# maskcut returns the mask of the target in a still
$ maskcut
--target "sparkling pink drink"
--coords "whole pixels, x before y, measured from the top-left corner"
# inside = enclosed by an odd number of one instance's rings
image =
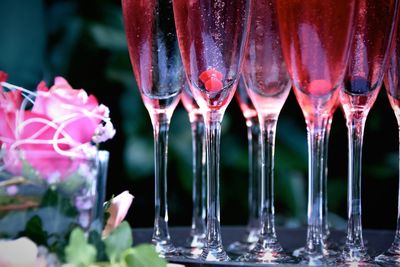
[[[179,99],[179,94],[183,87],[185,80],[176,34],[173,18],[173,14],[172,5],[167,2],[150,0],[146,1],[132,0],[133,1],[122,0],[123,10],[124,22],[130,58],[137,83],[139,88],[145,105],[148,109],[161,110],[165,109],[171,106],[175,107]],[[155,11],[165,15],[157,17]]]
[[[328,115],[334,111],[339,86],[341,85],[347,62],[349,49],[346,49],[350,42],[352,34],[352,25],[354,6],[354,1],[343,0],[331,1],[309,0],[305,6],[304,0],[282,0],[277,2],[282,45],[285,58],[292,80],[295,94],[305,116],[307,120],[313,120],[316,113]]]
[[[243,37],[247,29],[246,19],[247,20],[246,12],[249,1],[243,0],[232,1],[229,4],[224,1],[214,1],[208,0],[200,1],[174,0],[174,8],[177,31],[183,62],[186,70],[189,84],[191,87],[194,97],[198,101],[200,108],[218,109],[225,107],[230,101],[234,92],[233,88],[236,84],[238,80],[240,71],[240,56],[244,48]]]
[[[341,101],[344,111],[349,110],[356,110],[360,112],[359,116],[364,116],[363,113],[368,112],[374,103],[381,87],[385,71],[387,66],[391,41],[394,33],[394,26],[397,22],[395,18],[396,8],[396,0],[379,1],[366,1],[364,0],[359,2],[359,14],[356,22],[355,37],[353,41],[352,50],[350,57],[349,66],[344,81],[343,92],[341,95]]]

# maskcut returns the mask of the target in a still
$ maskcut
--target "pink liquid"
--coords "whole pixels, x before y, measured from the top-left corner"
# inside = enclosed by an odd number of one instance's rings
[[[394,0],[380,1],[369,1],[363,0],[360,1],[357,15],[355,33],[350,58],[349,64],[344,83],[344,92],[340,97],[345,114],[356,111],[361,113],[371,108],[381,87],[389,56],[394,33],[395,25],[397,22],[398,3]]]
[[[243,80],[243,78],[241,78],[238,85],[235,95],[236,100],[239,105],[242,112],[245,118],[248,119],[257,116],[257,112],[246,90]]]
[[[226,106],[231,101],[240,73],[241,57],[245,44],[246,35],[248,24],[246,19],[248,14],[249,9],[247,0],[228,1],[218,0],[213,1],[209,0],[174,0],[173,2],[175,19],[181,53],[187,75],[194,97],[199,105],[203,109],[214,109],[218,110]],[[221,74],[221,79],[214,80],[216,85],[212,90],[206,87],[205,80],[200,78],[204,72],[211,70],[212,68]]]
[[[286,65],[283,58],[278,28],[277,19],[276,7],[272,1],[255,1],[254,3],[248,45],[243,68],[243,75],[245,83],[247,87],[247,91],[258,113],[264,116],[278,115],[284,104],[290,91],[291,85]]]
[[[399,30],[400,32],[400,27],[397,27],[393,42],[393,50],[390,57],[389,62],[389,66],[385,76],[384,77],[384,82],[388,98],[399,124],[400,124],[400,85],[399,81],[400,73],[400,35]]]
[[[311,0],[279,0],[277,4],[281,42],[284,56],[293,84],[295,94],[307,121],[313,120],[315,115],[322,116],[328,116],[333,113],[337,103],[338,89],[341,84],[347,64],[352,31],[354,12],[354,1],[344,0],[331,1]]]
[[[174,23],[172,4],[167,1],[160,1],[158,5],[156,0],[140,1],[142,0],[122,0],[122,6],[124,21],[125,31],[127,39],[130,58],[137,83],[145,105],[150,110],[155,111],[175,107],[179,100],[180,93],[183,87],[185,80]],[[161,16],[156,16],[157,12]]]

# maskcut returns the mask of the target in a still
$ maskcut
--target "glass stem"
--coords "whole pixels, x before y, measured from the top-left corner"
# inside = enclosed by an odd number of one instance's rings
[[[348,135],[349,157],[348,167],[349,165],[348,188],[348,224],[346,245],[349,250],[355,250],[359,251],[364,249],[364,244],[362,234],[361,198],[361,176],[362,148],[365,120],[365,116],[361,116],[359,120],[355,115],[347,119]]]
[[[260,118],[262,138],[261,145],[262,152],[261,157],[262,164],[261,193],[261,226],[260,240],[269,243],[277,243],[276,239],[274,211],[274,164],[275,142],[275,135],[277,124],[277,115],[272,115],[266,117]]]
[[[154,144],[155,166],[155,216],[153,238],[153,242],[158,243],[169,242],[170,238],[168,227],[168,216],[167,193],[167,165],[168,143],[168,134],[170,122],[170,116],[165,113],[157,113],[152,115],[152,120],[154,132]]]
[[[220,216],[219,175],[220,144],[221,126],[222,115],[217,112],[211,111],[205,115],[206,135],[207,167],[207,224],[206,237],[207,241],[206,252],[202,252],[212,255],[216,253],[218,254],[223,248],[220,227]],[[209,255],[204,256],[209,257]]]
[[[322,193],[323,193],[322,197],[323,205],[323,225],[322,232],[323,238],[326,242],[328,239],[330,234],[328,216],[328,164],[328,160],[329,140],[332,121],[332,117],[330,117],[327,124],[326,129],[325,137],[323,141],[324,150],[323,163],[323,170],[324,174],[322,182],[323,182],[322,186],[323,190]]]
[[[260,201],[261,195],[260,185],[261,181],[260,168],[260,127],[258,117],[254,116],[246,119],[247,133],[248,143],[249,167],[248,180],[249,178],[248,197],[248,217],[247,230],[248,234],[246,238],[245,242],[252,243],[257,241],[260,224]]]
[[[327,126],[330,118],[322,117],[309,122],[307,125],[309,163],[308,184],[308,223],[306,247],[306,253],[312,257],[324,257],[324,252],[323,228],[322,214],[323,216],[323,205],[322,200],[323,190],[322,186],[324,177],[324,162],[325,150],[324,142],[326,139]]]
[[[197,113],[190,113],[189,117],[191,125],[192,137],[193,163],[193,167],[192,171],[193,173],[193,187],[192,194],[193,208],[192,219],[191,232],[191,236],[195,236],[202,237],[205,235],[205,227],[206,205],[205,206],[206,199],[205,162],[206,164],[205,145],[205,129],[204,120],[202,115]]]
[[[392,252],[397,253],[400,251],[400,177],[399,175],[398,196],[398,209],[397,220],[396,231],[394,241],[390,249]],[[400,116],[396,115],[398,125],[399,129],[399,141],[400,139]],[[399,163],[399,171],[400,169],[400,152],[399,155],[399,159],[398,157]],[[399,152],[400,150],[400,141],[399,143]]]

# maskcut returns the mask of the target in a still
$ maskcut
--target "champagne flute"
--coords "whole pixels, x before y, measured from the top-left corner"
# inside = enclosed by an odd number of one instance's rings
[[[173,0],[175,18],[179,44],[189,86],[205,120],[206,132],[207,186],[206,244],[201,255],[201,259],[207,261],[227,261],[229,258],[223,246],[221,237],[220,226],[219,173],[220,142],[221,124],[225,110],[233,97],[240,76],[242,57],[248,33],[249,21],[250,0],[224,1],[205,0],[199,1]]]
[[[334,111],[336,106],[339,88],[342,83],[349,56],[356,0],[311,0],[307,1],[297,0],[282,0],[277,2],[277,6],[281,44],[285,60],[291,79],[295,95],[304,115],[307,128],[308,144],[308,187],[307,236],[304,251],[301,255],[302,262],[308,264],[326,264],[329,260],[329,252],[326,248],[325,240],[323,236],[323,204],[322,200],[323,192],[322,186],[325,173],[325,166],[324,162],[326,134]]]
[[[185,83],[184,73],[174,26],[172,1],[145,0],[122,0],[122,9],[130,59],[143,102],[149,113],[153,127],[154,140],[155,172],[155,214],[152,241],[158,253],[163,257],[177,256],[177,251],[171,240],[168,227],[167,181],[167,160],[168,134],[171,117],[179,101],[181,91]]]
[[[261,131],[261,189],[260,210],[261,221],[259,238],[253,249],[238,259],[242,261],[263,263],[295,263],[296,259],[290,255],[284,252],[277,238],[275,227],[274,194],[274,164],[275,140],[277,123],[280,112],[289,94],[291,87],[290,78],[283,57],[280,42],[277,17],[276,12],[276,6],[273,0],[255,0],[253,4],[251,26],[248,44],[243,67],[243,76],[246,90],[257,112]]]
[[[239,84],[235,94],[235,97],[245,119],[247,131],[248,147],[248,162],[249,166],[248,177],[248,218],[246,232],[242,239],[234,242],[228,246],[227,250],[231,253],[241,255],[247,252],[253,248],[258,239],[258,235],[260,231],[260,185],[261,179],[260,136],[260,127],[257,112],[250,98],[247,93],[242,76],[239,81]]]
[[[393,109],[400,130],[400,86],[399,82],[400,72],[400,61],[400,37],[399,33],[400,27],[397,26],[396,36],[394,40],[394,49],[391,55],[389,63],[389,67],[384,78],[384,82],[387,96],[392,109]],[[384,264],[392,266],[400,265],[400,187],[399,185],[398,202],[398,206],[397,225],[394,240],[389,249],[379,255],[375,257],[375,261]],[[400,138],[400,131],[399,136]],[[400,153],[399,158],[400,160]]]
[[[369,255],[362,236],[361,195],[362,148],[365,122],[369,112],[375,101],[382,84],[386,66],[388,61],[396,23],[399,4],[397,0],[376,1],[370,0],[359,0],[355,23],[355,30],[349,63],[343,85],[340,91],[340,99],[348,130],[348,204],[348,219],[347,236],[344,248],[338,260],[339,264],[347,265],[362,264],[373,264],[373,260]]]
[[[186,241],[186,247],[182,248],[182,253],[186,256],[193,258],[199,257],[205,244],[205,223],[206,207],[205,203],[206,197],[206,183],[205,176],[206,172],[205,143],[205,126],[203,117],[199,107],[195,101],[187,83],[181,95],[181,101],[188,114],[191,126],[192,138],[192,154],[193,152],[192,167],[193,178],[192,187],[192,200],[193,204],[191,230],[189,238]]]

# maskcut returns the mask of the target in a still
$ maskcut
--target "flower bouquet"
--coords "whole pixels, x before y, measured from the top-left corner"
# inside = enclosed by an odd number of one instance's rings
[[[99,104],[95,96],[89,95],[82,89],[73,89],[63,77],[55,77],[54,85],[48,88],[44,82],[40,82],[35,92],[7,83],[7,74],[0,71],[0,266],[58,266],[65,263],[79,267],[92,266],[97,262],[103,262],[101,266],[146,266],[140,263],[152,262],[151,266],[166,266],[165,260],[160,259],[152,246],[148,245],[132,248],[131,228],[126,221],[122,222],[132,201],[132,196],[126,192],[113,199],[104,206],[105,184],[109,152],[98,149],[100,143],[112,138],[116,133],[109,117],[109,110],[105,105]],[[19,257],[19,252],[25,252],[33,257]],[[24,262],[14,264],[16,259]]]
[[[53,239],[65,239],[65,235],[69,233],[72,227],[78,225],[87,231],[93,226],[101,229],[101,212],[103,200],[99,199],[97,193],[104,182],[108,156],[107,151],[98,151],[98,143],[114,137],[115,131],[109,117],[108,107],[99,104],[94,96],[88,96],[83,89],[74,90],[63,77],[57,77],[53,86],[49,90],[43,81],[39,84],[36,93],[4,82],[7,76],[2,72],[1,79],[3,89],[0,96],[0,197],[0,238],[13,238],[32,227],[42,226]]]

